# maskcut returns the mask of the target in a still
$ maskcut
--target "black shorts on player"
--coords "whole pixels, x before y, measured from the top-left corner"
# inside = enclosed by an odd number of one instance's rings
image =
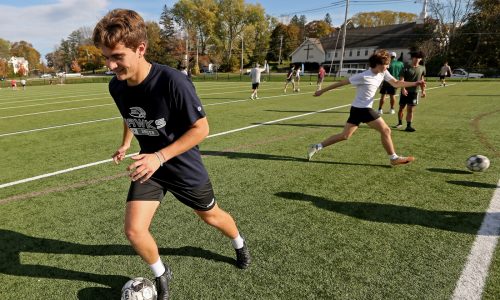
[[[347,123],[353,124],[357,126],[361,123],[367,123],[375,120],[381,117],[380,116],[376,111],[375,111],[371,108],[365,108],[351,107],[350,111],[350,115],[347,121]]]
[[[252,89],[254,89],[254,90],[258,88],[259,87],[259,83],[252,83]]]
[[[409,106],[414,106],[418,105],[418,92],[408,92],[407,96],[405,96],[402,94],[401,93],[400,98],[399,105],[402,106],[408,105]]]
[[[396,91],[396,88],[395,88],[387,82],[385,81],[384,80],[380,89],[380,94],[384,94],[395,95]]]
[[[141,200],[148,201],[159,201],[161,202],[167,192],[171,192],[179,201],[195,210],[202,211],[207,211],[212,209],[216,203],[212,186],[210,181],[201,186],[195,187],[180,187],[161,180],[157,178],[152,177],[143,183],[137,181],[131,182],[127,198],[127,201]]]

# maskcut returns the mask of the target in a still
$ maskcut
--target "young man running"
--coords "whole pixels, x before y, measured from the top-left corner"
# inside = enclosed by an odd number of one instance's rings
[[[447,61],[446,61],[440,70],[439,74],[438,74],[440,79],[441,85],[442,87],[446,86],[446,83],[445,79],[447,76],[451,76],[451,71],[452,73],[451,67],[449,66]]]
[[[206,223],[216,228],[229,238],[236,251],[236,265],[240,268],[248,268],[251,259],[244,240],[240,235],[233,218],[216,204],[211,184],[197,145],[208,135],[209,128],[205,113],[191,81],[179,71],[163,65],[149,63],[144,57],[147,46],[146,26],[143,19],[135,12],[130,10],[117,9],[110,12],[99,21],[94,30],[93,37],[94,44],[101,49],[107,65],[115,74],[109,85],[110,92],[124,120],[122,144],[112,156],[116,164],[124,160],[134,135],[137,139],[141,148],[140,154],[132,157],[134,161],[127,168],[130,173],[131,183],[127,199],[125,214],[125,233],[133,248],[150,267],[155,276],[159,299],[169,299],[169,282],[171,278],[171,269],[160,259],[158,247],[149,230],[153,217],[165,194],[169,191],[180,201],[191,208]]]
[[[402,122],[405,107],[407,107],[407,114],[406,118],[407,126],[404,131],[411,132],[417,131],[412,126],[413,117],[420,97],[417,87],[413,86],[414,87],[402,88],[401,91],[398,115],[398,124],[393,127],[396,128],[402,128]],[[426,70],[425,66],[419,65],[424,56],[421,51],[414,51],[410,53],[411,57],[411,65],[405,67],[399,79],[406,81],[424,81],[425,74]],[[426,97],[425,85],[420,85],[422,98]]]
[[[324,148],[339,142],[349,139],[357,129],[361,122],[365,123],[376,130],[381,134],[381,138],[382,144],[389,157],[391,166],[407,164],[415,160],[413,156],[403,157],[396,154],[393,144],[391,134],[391,130],[377,112],[372,109],[375,94],[382,81],[386,81],[396,88],[402,87],[419,86],[425,86],[425,81],[409,82],[397,81],[387,70],[390,60],[389,53],[385,50],[379,50],[372,55],[369,59],[370,69],[349,78],[333,84],[323,89],[315,92],[314,96],[320,96],[325,92],[351,83],[357,87],[356,96],[350,110],[350,114],[343,131],[341,133],[331,136],[320,143],[308,146],[307,157],[309,161],[319,151]]]
[[[319,90],[323,87],[322,86],[326,72],[323,66],[320,66],[318,71],[317,84],[317,89],[315,90]]]
[[[390,84],[386,81],[384,81],[380,89],[381,99],[380,97],[379,104],[378,113],[383,115],[383,105],[385,101],[385,96],[388,94],[390,98],[390,113],[395,114],[394,108],[395,102],[395,97],[396,89]],[[388,69],[389,73],[395,78],[400,78],[400,74],[404,68],[404,64],[396,59],[397,54],[395,52],[391,52],[391,61],[390,65]]]

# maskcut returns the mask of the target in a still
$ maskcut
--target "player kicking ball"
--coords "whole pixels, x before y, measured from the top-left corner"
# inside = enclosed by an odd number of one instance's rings
[[[125,212],[125,233],[132,246],[138,254],[150,267],[155,277],[159,300],[169,299],[169,282],[172,276],[170,268],[160,258],[157,244],[149,230],[153,217],[165,194],[169,191],[180,201],[191,208],[203,221],[219,230],[229,238],[236,251],[236,265],[240,268],[247,268],[251,260],[245,241],[240,235],[234,219],[217,205],[211,184],[197,145],[208,135],[209,127],[202,105],[189,78],[179,71],[163,65],[149,63],[144,57],[147,46],[146,26],[143,19],[135,11],[118,9],[110,12],[99,21],[93,32],[93,43],[101,49],[106,61],[106,66],[116,74],[109,84],[109,90],[124,120],[122,144],[112,156],[116,164],[123,160],[134,136],[138,139],[141,154],[131,157],[135,161],[128,166],[131,182],[128,194]]]
[[[358,128],[360,123],[365,123],[376,130],[381,134],[381,138],[382,144],[389,157],[392,166],[411,163],[415,158],[411,156],[405,157],[396,154],[392,140],[391,131],[389,127],[376,111],[372,109],[374,99],[377,89],[384,80],[391,84],[394,88],[406,87],[425,86],[425,81],[408,82],[397,80],[387,71],[390,61],[390,54],[385,50],[379,50],[372,55],[369,59],[370,69],[315,92],[314,96],[320,96],[327,91],[349,84],[354,84],[357,88],[356,95],[351,107],[349,117],[342,132],[338,134],[331,136],[320,143],[308,146],[307,157],[309,161],[316,153],[324,148],[339,142],[349,139]]]

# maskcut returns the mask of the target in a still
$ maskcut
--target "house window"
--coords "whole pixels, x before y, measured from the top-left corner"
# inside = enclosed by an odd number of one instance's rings
[[[357,56],[360,56],[360,50],[357,51]]]
[[[368,51],[369,53],[368,49],[365,49],[365,56],[368,56]]]
[[[329,59],[331,55],[330,51],[329,53],[328,51],[327,58],[328,59]]]
[[[352,57],[352,50],[349,51],[349,56]]]
[[[339,56],[338,55],[336,51],[335,53],[335,57]]]

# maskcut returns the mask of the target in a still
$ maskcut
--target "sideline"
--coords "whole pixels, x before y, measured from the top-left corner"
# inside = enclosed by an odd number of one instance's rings
[[[500,233],[500,179],[496,188],[480,228],[477,233],[474,243],[467,259],[467,262],[457,283],[451,300],[459,300],[463,299],[472,300],[481,300],[489,270],[490,265],[493,257]]]

